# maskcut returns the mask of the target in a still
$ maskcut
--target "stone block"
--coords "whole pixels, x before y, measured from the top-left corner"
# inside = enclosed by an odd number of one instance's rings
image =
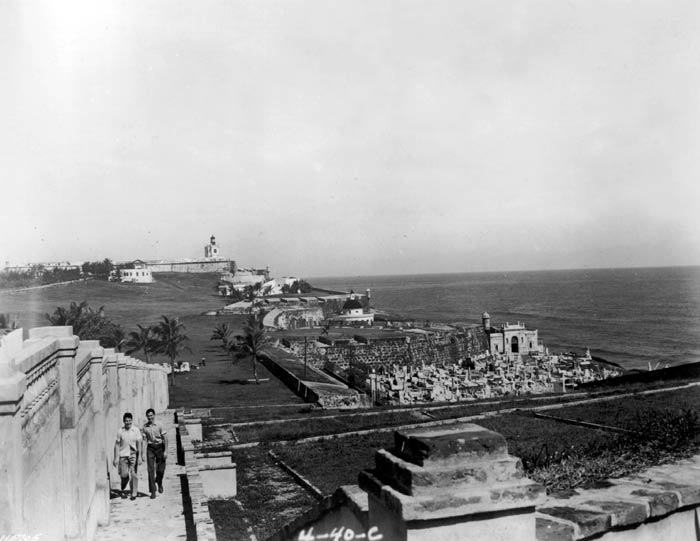
[[[537,511],[540,516],[547,516],[557,518],[575,524],[578,530],[575,538],[586,537],[604,532],[611,528],[611,521],[610,514],[600,511],[586,509],[578,507],[566,506],[565,505],[557,506],[549,505],[538,507]]]
[[[201,481],[204,494],[208,499],[219,499],[235,497],[237,494],[236,463],[230,463],[226,465],[206,465],[200,467],[199,474]]]
[[[72,326],[48,326],[44,327],[39,327],[30,329],[28,335],[29,339],[46,338],[64,338],[73,336],[73,330]]]
[[[445,428],[428,428],[407,433],[395,432],[395,454],[407,461],[420,466],[430,467],[432,465],[446,466],[450,464],[459,464],[465,460],[505,458],[507,454],[507,445],[505,439],[501,435],[470,423],[465,423]]]
[[[500,435],[473,424],[461,424],[447,428],[414,430],[395,434],[395,447],[391,451],[381,450],[375,454],[376,470],[362,472],[359,477],[359,486],[369,494],[370,524],[377,524],[388,537],[404,540],[465,539],[535,539],[535,507],[544,500],[544,488],[523,476],[520,460],[508,455],[505,440]]]
[[[575,525],[567,521],[558,521],[553,519],[548,515],[543,515],[538,512],[536,515],[536,537],[537,541],[574,541],[577,537],[577,531]]]
[[[3,358],[8,359],[22,351],[23,345],[23,329],[19,328],[1,337],[0,338],[0,364]]]
[[[201,419],[197,418],[185,418],[184,422],[186,425],[187,431],[192,441],[202,441],[202,426]]]
[[[652,468],[646,471],[643,475],[629,476],[629,481],[633,483],[637,482],[644,487],[652,488],[675,492],[680,498],[679,506],[697,505],[700,504],[700,471],[695,469],[688,469],[680,468],[674,465],[668,465],[660,467]]]
[[[508,456],[491,460],[471,460],[465,459],[460,463],[450,467],[437,467],[433,461],[424,467],[405,461],[385,450],[380,450],[375,454],[376,468],[376,475],[399,491],[409,495],[418,495],[424,493],[432,493],[436,486],[445,486],[456,487],[461,484],[465,487],[476,485],[493,485],[523,478],[522,466],[518,458]]]
[[[608,499],[589,499],[582,502],[585,506],[610,515],[612,527],[637,525],[645,521],[648,516],[648,509],[646,504],[639,502],[624,501]]]
[[[195,457],[200,467],[211,467],[230,466],[233,462],[231,451],[221,451],[223,452],[203,453],[195,453]]]
[[[23,396],[26,390],[27,385],[25,375],[20,372],[15,372],[7,375],[0,373],[0,415],[7,414],[14,415],[19,408]]]

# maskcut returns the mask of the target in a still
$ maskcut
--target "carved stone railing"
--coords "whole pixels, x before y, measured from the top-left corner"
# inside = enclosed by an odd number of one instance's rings
[[[100,347],[98,341],[81,341],[73,335],[71,327],[43,327],[29,330],[29,340],[24,340],[22,328],[0,338],[0,494],[0,536],[40,536],[41,540],[92,539],[98,526],[109,520],[108,462],[122,414],[131,410],[137,422],[143,418],[148,406],[162,412],[168,404],[167,374],[161,366],[147,364]]]

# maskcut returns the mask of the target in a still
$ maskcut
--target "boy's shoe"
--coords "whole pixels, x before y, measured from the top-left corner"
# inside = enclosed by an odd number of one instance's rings
[[[136,500],[136,496],[132,495],[130,498],[131,502],[132,501]]]
[[[159,493],[163,493],[163,487],[162,483],[159,483],[158,486],[158,491]]]
[[[153,492],[150,494],[150,498],[153,499],[157,498],[156,497],[156,493],[154,492]]]

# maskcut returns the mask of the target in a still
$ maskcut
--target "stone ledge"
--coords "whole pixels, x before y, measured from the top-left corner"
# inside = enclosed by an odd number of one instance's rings
[[[187,417],[183,411],[176,411],[174,415],[178,436],[175,441],[179,448],[178,455],[182,454],[185,464],[181,468],[179,475],[185,475],[188,483],[195,527],[198,541],[214,541],[216,537],[212,519],[211,519],[208,507],[208,499],[205,494],[201,469],[203,469],[198,462],[191,436],[187,426]],[[235,463],[231,469],[235,470]]]
[[[15,367],[22,372],[28,373],[37,366],[48,359],[56,355],[60,348],[57,340],[49,338],[39,338],[25,341],[21,350],[14,353],[13,355]]]
[[[508,456],[505,438],[499,434],[470,423],[465,423],[444,428],[439,427],[414,430],[408,433],[395,432],[395,454],[408,462],[421,466],[427,467],[434,463],[444,466],[451,464],[457,465],[466,460],[504,458]]]
[[[390,511],[404,521],[441,519],[483,513],[499,512],[538,506],[541,502],[544,495],[544,488],[535,482],[525,479],[510,483],[501,483],[485,486],[462,487],[458,490],[447,490],[437,487],[431,492],[427,491],[417,496],[406,495],[379,480],[373,472],[362,471],[358,479],[360,488],[375,496]]]
[[[508,456],[489,460],[464,460],[461,464],[454,466],[439,466],[432,464],[428,467],[422,467],[406,461],[385,450],[378,450],[375,456],[376,470],[380,479],[401,492],[410,495],[419,495],[423,493],[433,494],[436,487],[442,486],[454,490],[462,487],[466,490],[475,485],[491,485],[510,482],[524,477],[520,459]]]
[[[558,540],[579,540],[601,535],[612,529],[620,530],[637,527],[646,522],[657,520],[685,508],[700,505],[700,455],[673,464],[655,467],[638,474],[610,481],[610,486],[605,488],[576,490],[570,495],[550,495],[542,505],[538,506],[536,515],[537,539],[541,541]]]

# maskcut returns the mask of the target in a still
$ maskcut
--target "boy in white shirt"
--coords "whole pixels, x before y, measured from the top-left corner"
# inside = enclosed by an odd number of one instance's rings
[[[114,467],[118,467],[120,478],[121,476],[121,498],[127,498],[126,485],[131,483],[131,500],[135,500],[138,493],[138,485],[137,470],[138,464],[143,462],[143,454],[141,453],[142,441],[141,431],[133,425],[133,415],[128,412],[123,415],[124,425],[118,432],[114,448]]]

